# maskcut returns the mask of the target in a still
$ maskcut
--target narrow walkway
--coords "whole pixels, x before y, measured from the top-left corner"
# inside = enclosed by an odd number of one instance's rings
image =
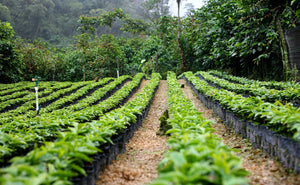
[[[185,80],[180,80],[178,81],[186,87],[182,88],[182,89],[187,98],[188,98],[192,101],[194,105],[199,112],[203,112],[203,117],[211,120],[217,123],[212,125],[215,130],[214,134],[221,138],[226,145],[237,150],[236,155],[241,157],[243,163],[243,167],[252,174],[248,176],[249,183],[255,185],[300,185],[300,175],[294,173],[290,173],[287,169],[282,166],[281,163],[273,159],[266,154],[264,154],[261,150],[252,148],[250,143],[245,139],[240,136],[235,134],[233,130],[223,124],[221,119],[217,115],[213,113],[213,110],[207,109],[197,97],[194,93],[190,86],[186,84]]]
[[[96,183],[96,185],[139,185],[146,184],[150,182],[158,176],[157,169],[158,164],[163,158],[164,153],[168,150],[166,137],[157,136],[156,133],[158,131],[160,122],[159,119],[163,113],[167,108],[167,93],[168,87],[166,81],[162,80],[160,83],[158,91],[156,92],[154,100],[149,111],[148,115],[144,121],[142,126],[136,131],[134,136],[126,145],[126,152],[118,156],[117,160],[113,161],[105,170],[99,177],[99,179]]]
[[[141,92],[144,86],[150,82],[151,81],[143,79],[141,82],[141,83],[138,90],[129,98],[127,102],[128,102],[135,98],[137,94]],[[127,84],[126,82],[125,86]]]

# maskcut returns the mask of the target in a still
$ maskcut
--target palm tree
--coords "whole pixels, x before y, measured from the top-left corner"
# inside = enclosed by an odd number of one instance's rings
[[[184,64],[183,52],[181,46],[181,30],[180,15],[180,5],[182,1],[180,0],[175,0],[177,1],[178,9],[178,47],[181,60],[181,64],[180,69],[182,73],[185,71],[185,64],[184,66],[185,62]]]

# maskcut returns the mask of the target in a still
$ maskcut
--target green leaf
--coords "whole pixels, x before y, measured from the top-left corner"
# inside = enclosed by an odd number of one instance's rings
[[[183,164],[187,163],[187,162],[184,155],[182,154],[184,153],[178,152],[172,152],[168,155],[170,155],[170,157],[174,163],[174,168],[178,168],[182,167]]]
[[[57,177],[59,177],[61,179],[70,178],[76,176],[77,174],[73,172],[69,171],[61,170],[57,170],[56,172],[52,172],[50,175]]]

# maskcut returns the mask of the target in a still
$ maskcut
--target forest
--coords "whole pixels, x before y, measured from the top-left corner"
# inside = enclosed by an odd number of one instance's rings
[[[21,1],[12,0],[0,0],[0,83],[9,83],[29,80],[36,75],[47,81],[79,81],[107,77],[116,77],[118,70],[120,75],[133,75],[140,71],[149,74],[153,72],[159,72],[165,79],[168,71],[173,71],[179,74],[185,71],[194,71],[214,69],[226,71],[230,74],[263,80],[276,80],[281,81],[298,80],[299,76],[297,59],[299,52],[293,53],[297,57],[291,57],[291,50],[289,42],[294,41],[299,44],[294,33],[299,33],[300,4],[298,0],[278,0],[274,1],[250,0],[207,0],[202,8],[195,9],[190,5],[186,14],[182,16],[179,11],[176,17],[170,14],[169,0],[113,0],[109,1],[99,0],[28,0]],[[177,5],[181,6],[181,0],[176,0]]]

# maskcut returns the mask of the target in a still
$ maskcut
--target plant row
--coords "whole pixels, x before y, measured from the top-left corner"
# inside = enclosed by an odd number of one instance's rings
[[[293,111],[287,109],[281,105],[262,104],[252,101],[243,100],[239,97],[235,97],[235,94],[229,94],[232,98],[228,98],[224,97],[225,94],[220,93],[223,100],[223,104],[218,101],[218,98],[212,98],[212,93],[218,93],[218,91],[211,91],[209,90],[205,93],[206,88],[204,84],[193,85],[197,83],[193,83],[189,78],[188,83],[193,89],[205,106],[211,109],[217,114],[218,114],[225,124],[234,129],[236,133],[240,134],[251,142],[253,147],[262,149],[265,152],[281,161],[285,167],[299,173],[300,171],[300,153],[299,130],[299,123],[300,117],[299,110]],[[262,119],[259,121],[255,121],[248,116],[250,119],[240,116],[244,113],[249,113],[248,109],[254,109],[257,105],[256,115],[253,116],[261,117],[268,116],[267,119]],[[284,132],[287,127],[292,127],[294,124],[294,139],[292,139],[293,133],[288,131]],[[237,105],[239,100],[243,105]],[[280,131],[274,131],[278,126]],[[283,125],[286,123],[291,125]],[[227,107],[225,102],[225,101],[227,101]],[[196,81],[197,77],[195,77]]]
[[[67,85],[63,85],[59,87],[59,90],[57,90],[57,86],[55,89],[49,89],[39,93],[39,104],[42,108],[43,104],[48,104],[55,101],[60,98],[67,95],[71,94],[84,86],[85,86],[92,83],[92,81],[88,81],[86,82],[79,82],[72,84],[72,86],[67,88],[63,88]],[[0,110],[4,111],[8,109],[10,107],[16,107],[15,109],[8,111],[7,112],[11,115],[17,115],[26,113],[26,112],[31,110],[35,110],[36,103],[36,99],[35,93],[32,93],[25,97],[16,99],[9,101],[4,102],[0,104]],[[3,117],[3,115],[0,116]]]
[[[34,89],[34,87],[35,83],[31,82],[24,82],[19,85],[16,86],[12,86],[15,88],[11,88],[1,91],[0,92],[0,96],[4,96],[13,94],[13,93],[22,91],[26,90],[32,92],[36,91]],[[71,86],[71,82],[44,82],[39,84],[39,91],[44,91],[45,89],[54,88],[52,89],[56,90],[56,86],[60,87],[61,85],[65,85],[65,87],[68,83],[68,86]],[[10,85],[15,85],[13,84],[12,84]]]
[[[87,119],[87,114],[93,114],[99,116],[119,106],[139,84],[144,75],[140,73],[141,74],[137,74],[133,80],[106,100],[97,105],[86,108],[76,112],[62,109],[58,112],[54,112],[46,114],[43,114],[37,117],[31,118],[27,118],[26,115],[22,117],[17,117],[10,123],[1,125],[0,130],[1,133],[0,138],[0,152],[0,159],[3,165],[11,158],[19,154],[24,154],[31,150],[35,145],[42,145],[46,141],[51,141],[57,138],[60,133],[66,131],[68,127],[79,121],[83,123],[89,122],[93,120],[93,119]],[[96,117],[92,117],[95,119]]]
[[[209,73],[216,76],[220,78],[224,78],[225,79],[236,83],[248,85],[256,87],[263,87],[276,89],[280,90],[298,88],[298,89],[300,88],[300,84],[294,81],[283,82],[271,81],[263,81],[253,80],[246,78],[242,77],[238,77],[230,75],[225,72],[224,72],[213,70],[214,71],[209,71]]]
[[[300,87],[298,88],[291,88],[283,90],[269,89],[268,89],[264,87],[255,86],[247,84],[246,85],[242,84],[240,84],[232,83],[226,80],[215,77],[211,75],[208,72],[200,71],[195,74],[196,75],[200,75],[207,81],[227,90],[236,92],[237,93],[241,93],[247,95],[254,96],[258,96],[260,97],[264,100],[269,102],[273,102],[278,101],[283,102],[285,101],[290,102],[298,100],[299,102],[300,98]]]
[[[82,123],[78,123],[74,122],[72,126],[68,127],[67,131],[61,132],[55,142],[46,142],[44,146],[36,148],[30,152],[25,156],[12,159],[12,164],[8,167],[0,170],[0,181],[2,185],[22,183],[23,184],[30,184],[34,182],[37,184],[72,184],[77,177],[89,175],[88,169],[97,168],[98,163],[93,161],[102,159],[94,157],[103,153],[103,146],[110,144],[114,136],[118,135],[123,132],[131,125],[135,123],[138,115],[142,113],[149,105],[150,100],[153,98],[155,90],[159,83],[159,74],[153,74],[151,80],[133,100],[127,103],[122,107],[114,110],[102,116],[101,119],[92,122]],[[95,171],[92,169],[92,177],[95,178]],[[88,178],[86,182],[80,181],[83,184],[87,184]],[[94,180],[89,180],[90,183],[94,184]],[[103,162],[101,165],[105,165]]]
[[[32,84],[32,82],[24,81],[21,82],[9,84],[0,84],[0,91],[2,91],[15,88],[21,86],[23,86],[28,84]]]
[[[24,91],[21,91],[13,93],[13,94],[2,96],[0,98],[0,102],[2,102],[12,99],[21,98],[19,97],[24,97],[24,96],[29,94],[31,92],[27,90]]]
[[[25,108],[30,101],[31,103],[35,102],[36,95],[35,97],[35,92],[29,92],[29,94],[23,97],[14,99],[10,99],[6,101],[0,103],[0,112],[6,112],[15,108],[18,108],[20,105],[22,108],[22,104],[27,103],[25,106]],[[45,83],[43,88],[45,89],[42,91],[39,90],[39,98],[47,97],[48,96],[52,93],[56,91],[62,91],[67,88],[69,89],[73,89],[75,87],[72,87],[70,83],[59,83],[55,86],[50,85],[50,83]],[[33,88],[34,88],[33,84],[32,87]],[[21,107],[20,109],[22,109]],[[17,111],[18,113],[18,110]]]
[[[28,91],[32,88],[33,90],[34,84],[35,83],[27,83],[21,86],[15,86],[17,87],[7,89],[0,91],[0,96],[4,96],[14,94],[12,93],[28,90]],[[41,90],[45,89],[43,88],[45,87],[41,87]],[[48,84],[43,84],[46,85],[50,85]]]
[[[116,91],[116,92],[109,91],[104,96],[105,98],[108,93],[109,97],[106,100],[101,102],[97,104],[86,107],[86,102],[80,103],[80,104],[64,108],[64,109],[52,111],[56,115],[61,115],[63,112],[63,116],[68,119],[71,120],[71,119],[78,122],[83,122],[95,120],[97,119],[105,113],[117,107],[121,106],[128,100],[131,95],[131,93],[136,91],[138,89],[141,82],[145,77],[145,73],[139,73],[135,75],[135,77],[129,83],[124,85],[121,89]],[[107,87],[111,90],[117,89],[115,88],[119,86],[109,86]],[[130,77],[126,76],[123,78],[126,79]],[[104,98],[99,96],[100,100]]]
[[[78,99],[83,98],[89,93],[92,91],[104,86],[106,84],[112,81],[112,78],[105,78],[97,82],[91,83],[81,88],[74,93],[73,93],[68,96],[66,96],[57,100],[41,110],[41,113],[48,112],[50,112],[54,110],[59,109],[66,106],[71,105],[69,104],[73,103],[75,104]]]
[[[89,96],[79,101],[75,104],[65,108],[67,109],[77,111],[89,106],[98,104],[100,101],[108,97],[114,93],[114,91],[118,89],[122,86],[128,81],[132,79],[133,78],[127,75],[124,75],[116,79],[112,82],[103,87],[104,88],[99,89]]]
[[[57,112],[52,113],[56,115],[59,114],[64,114],[64,112],[68,111],[69,113],[72,109],[74,111],[78,111],[86,108],[89,106],[94,105],[99,102],[112,93],[115,88],[119,88],[117,87],[122,84],[127,80],[131,79],[131,77],[126,75],[124,75],[119,78],[101,88],[98,89],[90,95],[79,101],[75,104],[71,106],[67,107],[64,108],[69,110],[60,110],[56,111],[57,107],[53,106],[55,105],[50,104],[50,109],[49,107],[43,108],[41,109],[40,114],[45,114],[48,112],[55,111]],[[26,114],[15,117],[15,113],[6,112],[8,113],[3,113],[0,118],[0,124],[3,124],[11,122],[13,120],[20,119],[24,119],[36,116],[36,111],[31,110],[33,111],[27,111]],[[45,117],[48,115],[44,115]]]
[[[209,85],[208,83],[202,80],[195,76],[190,72],[186,72],[184,75],[188,81],[194,85],[197,90],[211,100],[219,103],[226,109],[232,112],[239,117],[244,120],[250,120],[258,124],[266,126],[275,132],[281,134],[285,136],[294,138],[295,140],[300,141],[300,109],[294,107],[290,104],[286,104],[284,105],[279,102],[272,103],[264,102],[261,98],[257,97],[250,97],[246,98],[241,95],[222,89],[218,89]]]
[[[32,83],[27,83],[23,85],[25,86],[16,86],[18,87],[11,89],[9,89],[7,90],[11,92],[3,92],[5,91],[0,92],[1,93],[1,97],[0,102],[1,104],[8,100],[12,99],[21,98],[22,92],[24,95],[35,92],[34,87],[34,83],[30,82]],[[40,85],[39,90],[41,93],[45,94],[43,91],[47,89],[48,90],[50,89],[57,90],[57,88],[71,87],[71,83],[65,82],[45,82]],[[58,86],[53,86],[53,84],[55,84]],[[26,94],[23,93],[27,92],[26,93]]]
[[[159,178],[150,184],[155,185],[164,185],[197,184],[247,184],[245,177],[248,173],[243,169],[241,167],[241,160],[233,154],[232,150],[221,142],[219,138],[212,134],[213,130],[211,126],[212,122],[202,117],[202,113],[198,112],[190,100],[186,98],[181,89],[180,85],[177,81],[176,76],[173,72],[168,72],[168,82],[169,88],[168,92],[169,110],[169,116],[168,123],[172,128],[166,132],[171,135],[167,143],[172,147],[165,157],[159,165]]]

